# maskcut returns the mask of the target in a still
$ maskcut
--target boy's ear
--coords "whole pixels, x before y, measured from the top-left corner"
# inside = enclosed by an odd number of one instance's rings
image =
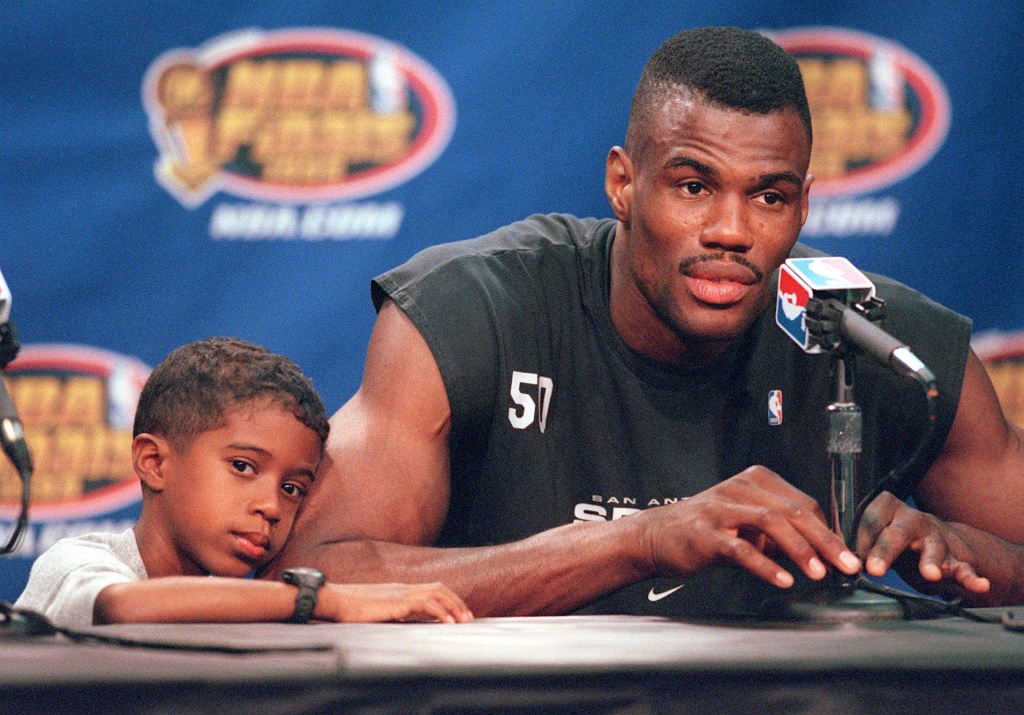
[[[171,449],[170,445],[167,440],[159,436],[147,433],[141,433],[134,438],[132,444],[132,457],[134,470],[144,486],[158,492],[163,490],[166,478],[164,472],[164,468]]]

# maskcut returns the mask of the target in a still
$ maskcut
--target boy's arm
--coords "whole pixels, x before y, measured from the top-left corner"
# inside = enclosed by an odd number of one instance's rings
[[[140,558],[137,564],[131,564],[130,552],[135,548],[133,533],[128,531],[121,534],[90,534],[60,540],[37,558],[33,564],[25,589],[14,604],[16,608],[28,610],[41,614],[56,626],[76,628],[92,625],[95,601],[98,594],[110,585],[138,581],[145,577],[145,570]]]
[[[170,576],[129,583],[114,584],[103,589],[96,598],[94,609],[94,623],[258,622],[287,621],[294,613],[298,588],[283,582],[248,579],[190,576]],[[392,584],[354,585],[327,583],[320,590],[313,616],[314,620],[356,622],[415,620],[437,620],[450,623],[472,620],[472,616],[461,599],[441,584]]]

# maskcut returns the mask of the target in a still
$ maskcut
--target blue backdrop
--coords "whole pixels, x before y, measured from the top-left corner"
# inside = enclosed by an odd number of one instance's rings
[[[124,448],[131,401],[146,370],[179,344],[212,335],[235,335],[289,355],[310,375],[332,413],[357,389],[373,315],[367,284],[372,277],[430,244],[471,237],[535,212],[608,216],[602,177],[608,148],[622,143],[631,95],[646,58],[673,32],[698,25],[727,24],[773,32],[816,78],[812,97],[820,187],[803,240],[820,249],[848,257],[861,269],[886,272],[973,319],[978,333],[1001,331],[998,348],[1024,328],[1022,92],[1024,46],[1021,10],[1006,2],[855,2],[611,3],[603,2],[435,3],[332,0],[164,3],[7,0],[0,9],[0,268],[13,294],[13,316],[26,349],[7,374],[37,458],[38,507],[20,556],[0,561],[0,597],[13,601],[37,552],[63,533],[132,523],[138,496],[116,451]],[[9,468],[0,492],[0,517],[10,524],[16,497]],[[101,435],[108,451],[80,454]]]

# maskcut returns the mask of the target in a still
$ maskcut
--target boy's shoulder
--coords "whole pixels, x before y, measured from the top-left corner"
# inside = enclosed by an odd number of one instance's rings
[[[61,539],[48,549],[37,559],[37,563],[49,564],[70,562],[86,568],[117,562],[125,566],[140,579],[146,579],[146,572],[141,557],[135,535],[131,528],[119,533],[105,532],[93,532]]]
[[[15,607],[31,610],[44,615],[58,626],[79,627],[91,625],[95,600],[100,591],[111,584],[144,580],[147,576],[133,531],[129,530],[118,534],[99,532],[64,538],[45,551],[33,564],[26,587],[16,602]]]

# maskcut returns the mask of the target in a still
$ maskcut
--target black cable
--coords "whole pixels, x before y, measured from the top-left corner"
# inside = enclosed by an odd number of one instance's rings
[[[0,548],[0,556],[10,554],[18,548],[28,523],[30,474],[21,473],[20,475],[22,482],[22,496],[20,513],[6,544]]]
[[[31,478],[33,469],[31,459],[20,422],[16,418],[16,411],[12,400],[4,388],[0,397],[11,418],[0,421],[0,429],[11,430],[12,434],[0,435],[5,451],[18,472],[22,483],[21,511],[6,544],[0,548],[0,556],[13,552],[18,546],[28,523]],[[20,348],[20,341],[13,320],[0,325],[0,370],[4,369],[16,356]]]
[[[864,510],[884,491],[894,491],[911,466],[917,463],[931,443],[937,419],[937,403],[938,391],[934,375],[921,363],[916,370],[901,369],[897,371],[904,375],[913,377],[923,389],[926,402],[926,426],[913,453],[901,464],[893,468],[886,477],[878,482],[858,503],[851,533],[856,535]],[[946,601],[894,588],[871,580],[862,572],[852,581],[855,587],[897,600],[907,613],[913,606],[933,614],[948,614],[979,622],[1003,624],[1007,629],[1024,631],[1024,618],[1016,619],[1011,611],[998,616],[988,617],[972,612],[963,606],[960,598]],[[838,321],[833,318],[829,323],[827,310],[819,316],[822,327],[818,330],[837,330]],[[870,316],[868,310],[857,307],[867,318],[876,320],[882,316],[881,306],[877,304],[868,307],[876,313]],[[836,350],[843,342],[836,337],[831,344]]]
[[[900,465],[892,469],[886,477],[878,482],[858,504],[851,532],[856,535],[862,516],[868,505],[884,491],[893,491],[908,469],[919,460],[929,444],[934,433],[936,421],[938,393],[933,384],[930,388],[925,388],[926,407],[927,413],[925,430],[912,455]]]
[[[293,642],[280,642],[270,645],[257,645],[227,642],[212,643],[174,642],[123,636],[99,632],[95,629],[87,631],[58,626],[43,615],[27,609],[14,608],[10,603],[0,600],[0,636],[11,635],[20,637],[61,635],[76,643],[98,643],[128,647],[138,647],[171,650],[240,654],[285,651],[326,651],[335,649],[331,641],[304,642],[297,644]]]
[[[18,548],[28,524],[32,470],[32,465],[27,446],[23,438],[10,445],[11,450],[16,452],[17,460],[11,460],[16,466],[22,484],[21,503],[19,515],[9,536],[6,544],[0,547],[0,556],[10,554]],[[0,424],[0,429],[4,429],[4,425]]]
[[[873,581],[860,572],[854,580],[853,586],[860,589],[892,598],[900,602],[906,612],[910,607],[916,607],[937,615],[952,615],[978,622],[1000,624],[1006,621],[1005,614],[989,617],[974,612],[963,606],[961,598],[955,598],[949,601],[906,591]],[[1009,613],[1011,620],[1014,614]]]

